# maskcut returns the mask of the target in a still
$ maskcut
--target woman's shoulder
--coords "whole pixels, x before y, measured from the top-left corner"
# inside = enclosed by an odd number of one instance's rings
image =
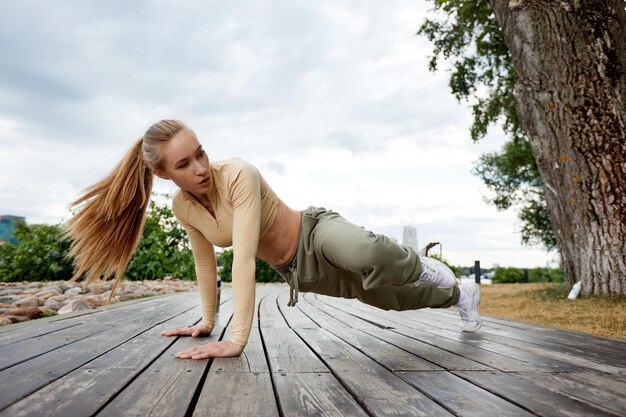
[[[211,163],[213,171],[214,170],[227,172],[232,171],[236,172],[248,169],[252,169],[256,170],[256,167],[249,162],[239,157],[233,157],[228,159],[217,161]]]
[[[212,171],[220,175],[226,183],[231,183],[242,179],[242,177],[260,177],[260,172],[254,165],[243,159],[238,157],[234,157],[232,158],[212,163]]]

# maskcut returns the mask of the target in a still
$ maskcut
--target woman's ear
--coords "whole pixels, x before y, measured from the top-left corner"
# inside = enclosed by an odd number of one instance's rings
[[[164,170],[160,169],[153,169],[153,173],[160,178],[165,180],[169,180],[170,179],[167,175]]]

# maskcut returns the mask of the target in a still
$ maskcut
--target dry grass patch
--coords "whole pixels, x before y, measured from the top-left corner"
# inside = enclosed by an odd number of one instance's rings
[[[605,298],[593,297],[570,300],[566,298],[569,287],[561,284],[538,283],[528,284],[498,284],[481,286],[481,296],[480,311],[482,315],[542,325],[549,327],[588,333],[593,335],[613,338],[626,339],[626,297],[612,298]]]

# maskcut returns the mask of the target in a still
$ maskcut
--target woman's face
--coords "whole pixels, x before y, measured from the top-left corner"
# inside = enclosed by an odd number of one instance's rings
[[[208,157],[202,147],[195,135],[189,129],[184,129],[178,133],[168,142],[161,149],[163,165],[163,170],[155,170],[155,174],[160,177],[166,179],[170,179],[181,189],[194,194],[204,194],[210,189],[211,181]]]

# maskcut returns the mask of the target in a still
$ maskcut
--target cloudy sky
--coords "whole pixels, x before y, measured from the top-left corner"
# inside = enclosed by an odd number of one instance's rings
[[[432,49],[427,40],[415,35],[431,6],[424,0],[383,2],[371,0],[274,1],[270,0],[196,1],[157,0],[136,2],[118,0],[101,2],[4,0],[0,4],[0,214],[24,215],[29,223],[59,223],[70,216],[67,206],[83,189],[109,172],[134,141],[154,122],[163,118],[181,118],[196,132],[213,161],[238,155],[256,165],[280,197],[294,209],[315,205],[333,209],[359,225],[401,240],[403,224],[417,227],[419,247],[430,241],[442,241],[444,258],[457,265],[471,265],[476,258],[484,265],[543,266],[556,255],[521,245],[515,213],[497,211],[482,199],[489,191],[470,171],[480,154],[500,149],[506,138],[496,128],[478,145],[469,139],[470,111],[468,103],[458,103],[449,92],[446,72],[431,74],[426,65]],[[173,193],[175,185],[159,180],[156,191]]]

